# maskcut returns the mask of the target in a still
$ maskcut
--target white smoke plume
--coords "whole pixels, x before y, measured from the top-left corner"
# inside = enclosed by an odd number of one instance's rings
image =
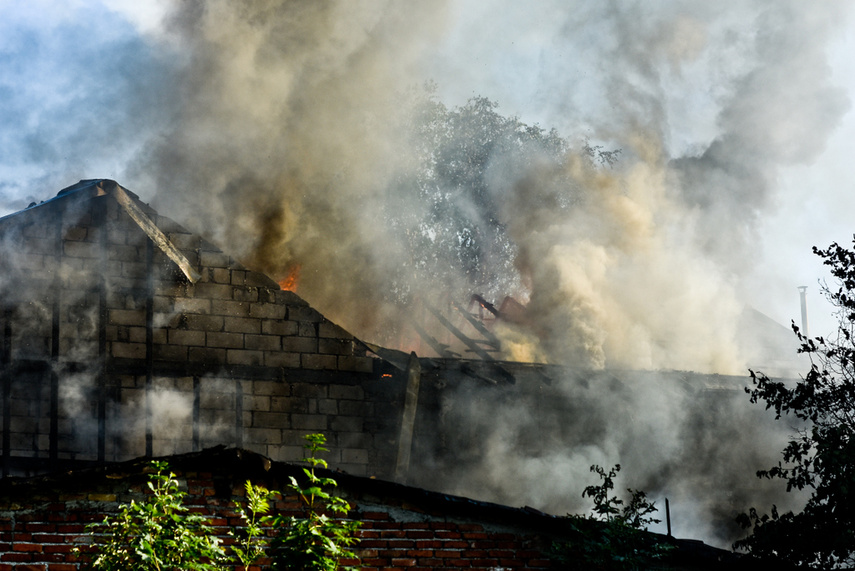
[[[391,181],[414,168],[408,135],[409,88],[432,78],[452,105],[473,94],[492,98],[525,121],[540,121],[571,138],[586,136],[623,152],[614,172],[585,172],[571,156],[567,164],[533,166],[507,174],[490,190],[521,254],[517,264],[525,289],[503,292],[529,301],[547,346],[526,351],[579,365],[742,372],[752,356],[740,354],[735,331],[747,272],[756,260],[755,220],[774,199],[775,179],[781,166],[813,159],[848,106],[844,93],[831,83],[824,42],[845,22],[845,3],[831,2],[808,9],[799,2],[699,3],[674,0],[653,6],[637,2],[578,3],[544,2],[524,9],[499,2],[453,2],[418,5],[390,2],[163,2],[144,11],[121,2],[82,4],[58,12],[49,25],[38,27],[32,12],[4,44],[7,54],[30,42],[38,82],[56,91],[50,97],[18,87],[24,77],[12,74],[5,88],[12,94],[3,146],[18,151],[7,155],[7,168],[23,175],[28,184],[4,180],[8,204],[33,196],[33,187],[102,165],[160,209],[278,279],[300,268],[299,292],[332,319],[368,339],[391,343],[411,309],[388,303],[395,287],[388,277],[407,260],[408,251],[389,234]],[[107,7],[112,33],[99,35],[97,47],[75,49],[70,64],[81,76],[53,84],[47,51],[63,52],[82,42],[71,22]],[[541,171],[569,170],[586,198],[578,209],[557,217],[537,188]],[[428,297],[445,288],[460,298],[460,284],[425,283],[412,297]],[[20,113],[33,96],[46,102],[38,113]],[[136,30],[118,15],[133,14]]]

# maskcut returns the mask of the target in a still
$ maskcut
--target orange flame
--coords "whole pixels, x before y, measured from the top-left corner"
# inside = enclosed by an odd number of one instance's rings
[[[301,268],[301,264],[297,264],[290,267],[287,275],[277,282],[282,290],[296,292],[299,280]]]

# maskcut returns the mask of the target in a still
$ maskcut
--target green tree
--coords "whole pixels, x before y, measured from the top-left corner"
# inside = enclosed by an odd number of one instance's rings
[[[415,154],[412,167],[395,180],[387,196],[384,217],[410,262],[389,271],[394,272],[393,302],[407,304],[413,291],[424,291],[414,284],[441,284],[443,294],[465,301],[471,293],[478,292],[491,299],[519,290],[521,279],[516,263],[517,247],[507,228],[509,186],[538,166],[538,185],[548,186],[552,209],[571,209],[584,192],[563,165],[571,153],[580,153],[593,163],[612,165],[620,153],[585,144],[577,151],[555,130],[524,123],[518,117],[501,115],[497,103],[485,97],[473,97],[462,106],[448,107],[435,97],[436,86],[429,84],[424,91],[413,93],[405,107],[414,111],[407,115],[401,130],[410,134],[410,145]]]
[[[169,471],[167,462],[151,462],[153,471],[147,484],[150,493],[144,501],[121,505],[116,516],[108,516],[101,522],[88,526],[93,543],[94,558],[91,564],[92,569],[108,571],[123,571],[131,569],[142,571],[172,571],[177,570],[212,571],[220,568],[218,564],[224,560],[225,555],[218,538],[214,536],[203,515],[190,512],[183,502],[186,492],[180,490],[175,474]]]
[[[774,505],[770,515],[762,515],[754,508],[739,517],[740,523],[752,532],[748,537],[735,543],[735,547],[765,558],[778,558],[803,568],[850,568],[855,566],[855,405],[855,251],[833,244],[825,250],[814,248],[814,253],[821,257],[836,281],[836,287],[823,286],[824,293],[836,309],[839,327],[834,338],[808,338],[794,324],[793,328],[801,344],[799,351],[811,357],[811,367],[805,377],[794,384],[771,380],[761,373],[751,372],[753,388],[747,388],[752,402],[765,402],[767,409],[773,409],[777,419],[787,416],[797,419],[802,428],[797,430],[784,449],[781,461],[771,469],[758,472],[759,477],[785,480],[788,490],[810,490],[810,496],[801,512],[779,514]]]

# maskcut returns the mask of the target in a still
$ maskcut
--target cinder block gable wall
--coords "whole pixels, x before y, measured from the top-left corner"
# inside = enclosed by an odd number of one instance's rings
[[[113,181],[84,181],[69,193],[0,220],[0,247],[9,276],[0,281],[0,324],[2,379],[2,454],[4,474],[37,472],[70,461],[115,461],[139,456],[179,453],[220,444],[240,446],[280,460],[297,460],[302,456],[301,436],[309,432],[325,432],[331,448],[330,464],[353,473],[385,475],[391,470],[403,395],[403,379],[388,373],[384,361],[368,356],[364,346],[293,293],[281,290],[271,278],[245,268],[221,250],[132,197],[134,203],[189,266],[192,277],[152,240],[116,198]]]

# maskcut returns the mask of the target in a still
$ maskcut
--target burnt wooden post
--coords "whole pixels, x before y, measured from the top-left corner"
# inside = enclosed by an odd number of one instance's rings
[[[146,375],[144,396],[145,400],[144,410],[145,418],[145,455],[150,458],[153,454],[152,412],[151,407],[151,394],[153,382],[153,337],[155,277],[154,272],[154,243],[149,239],[146,243],[146,259],[147,285],[145,314],[146,324],[146,339],[145,367]]]
[[[243,445],[243,388],[240,380],[236,378],[235,383],[235,443],[236,447],[241,448]]]
[[[407,367],[407,383],[404,407],[399,438],[397,459],[395,471],[395,481],[404,482],[408,475],[415,419],[417,410],[420,384],[421,369],[419,360],[415,352],[411,352]]]
[[[58,210],[55,221],[54,248],[55,255],[52,285],[53,293],[52,297],[51,324],[50,384],[49,411],[50,418],[49,437],[49,463],[54,468],[58,460],[58,448],[59,380],[60,328],[61,299],[62,281],[61,274],[63,235],[63,221],[62,210]]]
[[[98,427],[97,446],[97,461],[104,461],[106,456],[106,396],[107,334],[106,330],[108,321],[107,306],[106,276],[108,269],[108,239],[107,216],[107,204],[103,197],[94,200],[93,211],[94,225],[98,228],[99,252],[99,261],[98,293],[99,303],[98,346],[99,368],[97,379],[97,423]]]

